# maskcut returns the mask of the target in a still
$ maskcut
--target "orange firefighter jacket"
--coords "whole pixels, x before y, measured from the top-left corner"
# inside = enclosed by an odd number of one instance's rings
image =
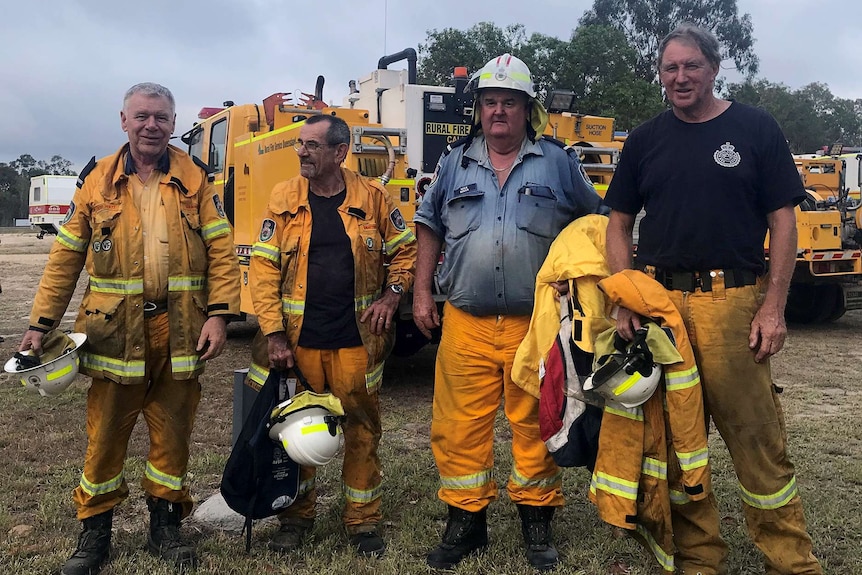
[[[599,440],[599,452],[590,487],[590,497],[597,507],[601,518],[610,524],[636,531],[640,539],[649,547],[664,570],[672,573],[674,548],[670,505],[705,499],[711,490],[706,427],[701,385],[693,351],[682,318],[663,287],[647,275],[635,270],[625,270],[598,282],[610,303],[627,308],[654,321],[672,332],[682,362],[664,366],[664,385],[641,407],[630,409],[605,406]]]
[[[339,210],[346,233],[350,239],[354,259],[355,281],[354,307],[357,324],[368,358],[365,387],[370,391],[377,389],[382,379],[383,363],[394,343],[394,331],[390,330],[379,336],[374,335],[359,319],[362,314],[380,294],[383,285],[400,285],[406,293],[412,286],[416,254],[416,238],[391,200],[385,188],[376,181],[342,168],[346,189],[346,198]],[[250,267],[250,280],[254,288],[251,293],[255,311],[264,336],[285,330],[290,347],[296,349],[301,331],[306,297],[308,262],[307,256],[311,235],[312,216],[308,201],[309,186],[306,178],[298,176],[274,187],[264,216],[258,241],[253,246]]]
[[[144,247],[140,214],[128,190],[127,143],[115,153],[97,161],[93,158],[80,175],[76,192],[52,249],[31,312],[30,327],[44,332],[58,325],[72,296],[81,270],[84,266],[90,278],[75,323],[76,331],[87,333],[87,344],[81,354],[81,371],[91,376],[127,384],[146,383],[143,281]],[[202,327],[209,315],[235,316],[239,314],[240,274],[231,232],[220,198],[208,179],[205,167],[177,148],[170,145],[158,168],[163,174],[158,185],[168,222],[169,248],[168,306],[172,373],[175,379],[192,379],[205,369],[196,349]]]
[[[560,331],[560,299],[551,283],[569,280],[572,295],[577,297],[582,313],[576,310],[572,322],[573,340],[584,351],[592,354],[595,337],[612,325],[605,317],[605,296],[597,287],[598,282],[610,274],[605,258],[605,240],[608,217],[594,214],[578,218],[565,227],[553,242],[542,266],[537,274],[534,305],[528,332],[516,352],[512,370],[512,379],[516,384],[535,397],[539,397],[540,381],[543,371],[542,366]]]

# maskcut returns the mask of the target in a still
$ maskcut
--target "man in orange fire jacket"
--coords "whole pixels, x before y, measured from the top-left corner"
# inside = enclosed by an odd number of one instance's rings
[[[363,556],[381,556],[386,548],[380,533],[381,473],[377,447],[382,433],[378,395],[385,360],[394,342],[393,324],[402,294],[412,286],[416,252],[415,237],[381,184],[341,167],[349,149],[350,131],[345,121],[335,116],[311,116],[301,128],[296,147],[300,162],[300,175],[274,187],[252,254],[250,272],[253,304],[265,339],[269,366],[261,366],[259,349],[249,377],[254,381],[267,375],[268,367],[286,369],[297,363],[317,393],[327,387],[341,400],[346,416],[342,481],[346,503],[342,517],[352,546]],[[269,545],[278,552],[299,548],[315,517],[314,467],[302,467],[299,499],[279,515],[281,526]]]
[[[74,327],[88,336],[80,357],[82,372],[93,377],[87,400],[88,449],[80,482],[74,493],[78,519],[84,524],[77,548],[61,570],[62,575],[90,575],[98,572],[109,555],[113,510],[129,493],[123,471],[128,441],[139,414],[143,414],[149,429],[150,449],[142,482],[150,512],[149,551],[182,568],[197,566],[196,550],[179,537],[180,521],[190,513],[193,503],[186,480],[190,437],[201,392],[199,378],[206,360],[219,356],[226,341],[226,319],[239,313],[240,276],[229,224],[205,166],[168,144],[175,125],[175,100],[167,87],[145,82],[127,90],[120,116],[122,129],[128,133],[129,144],[97,162],[94,157],[80,175],[77,189],[53,246],[33,306],[29,325],[19,349],[40,352],[43,334],[58,325],[73,294],[81,269],[86,267],[89,282]]]

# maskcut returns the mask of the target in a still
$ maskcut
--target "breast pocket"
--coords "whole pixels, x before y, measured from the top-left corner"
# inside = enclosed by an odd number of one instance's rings
[[[451,197],[447,199],[446,224],[448,236],[452,239],[458,239],[479,228],[482,221],[482,203],[484,192],[475,188],[475,185],[470,185],[458,191]]]
[[[538,236],[549,238],[555,237],[561,228],[560,215],[557,210],[558,203],[554,192],[549,187],[527,184],[518,190],[518,201],[516,213],[516,224],[519,228]]]
[[[201,225],[199,213],[186,210],[182,210],[183,228],[188,254],[190,271],[201,273],[206,271],[207,267],[206,247],[201,235]]]
[[[93,275],[101,278],[121,276],[118,243],[120,210],[99,210],[94,212],[91,221],[92,233],[90,246],[92,257]]]

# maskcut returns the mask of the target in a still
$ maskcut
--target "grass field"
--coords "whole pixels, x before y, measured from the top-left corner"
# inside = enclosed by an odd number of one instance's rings
[[[389,549],[382,560],[359,559],[348,546],[340,519],[341,506],[338,461],[326,466],[318,477],[318,519],[303,552],[282,557],[267,550],[266,541],[276,526],[264,521],[255,526],[252,553],[245,555],[244,538],[237,533],[216,531],[192,519],[184,524],[184,533],[198,545],[201,574],[383,575],[430,573],[424,555],[438,543],[445,524],[446,507],[436,499],[438,477],[429,445],[434,349],[429,346],[415,356],[388,361],[381,398],[385,426],[381,452],[384,469],[384,535]],[[831,325],[810,327],[792,326],[786,347],[773,362],[775,382],[784,388],[782,399],[787,418],[789,446],[817,555],[828,574],[862,574],[862,352],[862,312],[853,312]],[[84,412],[88,379],[82,377],[61,397],[47,399],[25,392],[13,377],[0,373],[0,574],[53,575],[73,550],[79,529],[70,495],[79,480],[85,447]],[[563,486],[569,503],[554,517],[555,540],[563,559],[556,573],[610,575],[660,573],[653,560],[628,537],[602,523],[586,496],[589,475],[585,469],[566,469]],[[242,324],[232,324],[226,353],[210,363],[202,380],[204,393],[194,434],[190,466],[192,494],[201,502],[216,492],[231,445],[233,370],[248,366],[252,329]],[[148,445],[145,426],[140,422],[134,433],[125,470],[132,496],[115,511],[113,560],[102,572],[109,575],[166,574],[174,572],[145,552],[147,517],[140,484]],[[520,526],[514,505],[506,499],[504,487],[511,464],[508,426],[498,418],[496,442],[496,480],[503,490],[489,513],[491,544],[486,552],[459,565],[456,574],[533,574],[524,558]],[[5,235],[0,250],[0,336],[0,359],[11,358],[23,331],[45,254],[14,252]],[[747,538],[731,464],[720,438],[713,433],[710,444],[715,490],[721,505],[722,531],[731,548],[729,564],[732,575],[764,573],[759,554]]]

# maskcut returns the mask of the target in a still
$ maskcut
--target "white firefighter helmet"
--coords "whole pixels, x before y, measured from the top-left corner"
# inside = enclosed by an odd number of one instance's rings
[[[549,116],[542,103],[536,99],[537,93],[536,87],[529,69],[523,61],[513,55],[506,53],[490,60],[481,69],[474,73],[465,87],[463,92],[473,92],[477,100],[480,91],[487,88],[506,89],[513,90],[525,93],[530,101],[528,123],[535,133],[531,138],[542,135],[549,121]],[[480,125],[479,105],[474,105],[473,112],[473,119],[474,130],[478,130]]]
[[[17,375],[25,388],[44,396],[56,396],[63,392],[72,383],[79,371],[79,350],[88,337],[82,333],[74,333],[66,334],[58,330],[51,330],[43,339],[43,354],[37,357],[31,350],[17,353],[5,363],[5,372]]]
[[[584,390],[592,390],[604,397],[606,401],[620,405],[626,408],[632,408],[642,405],[652,396],[659,384],[662,374],[662,366],[653,362],[653,357],[645,341],[647,331],[645,327],[636,331],[633,342],[625,342],[617,334],[617,342],[624,342],[620,345],[614,345],[618,350],[623,349],[620,353],[614,353],[599,359],[600,367],[593,372],[584,383]]]
[[[513,55],[506,53],[495,58],[486,63],[480,70],[474,73],[464,91],[476,91],[489,88],[509,89],[524,92],[533,100],[536,96],[536,89],[529,69],[523,61]]]
[[[333,459],[341,450],[344,444],[342,425],[344,413],[340,400],[330,393],[320,394],[308,391],[303,391],[276,406],[271,412],[269,437],[282,445],[290,458],[301,465],[317,467],[324,465]]]

